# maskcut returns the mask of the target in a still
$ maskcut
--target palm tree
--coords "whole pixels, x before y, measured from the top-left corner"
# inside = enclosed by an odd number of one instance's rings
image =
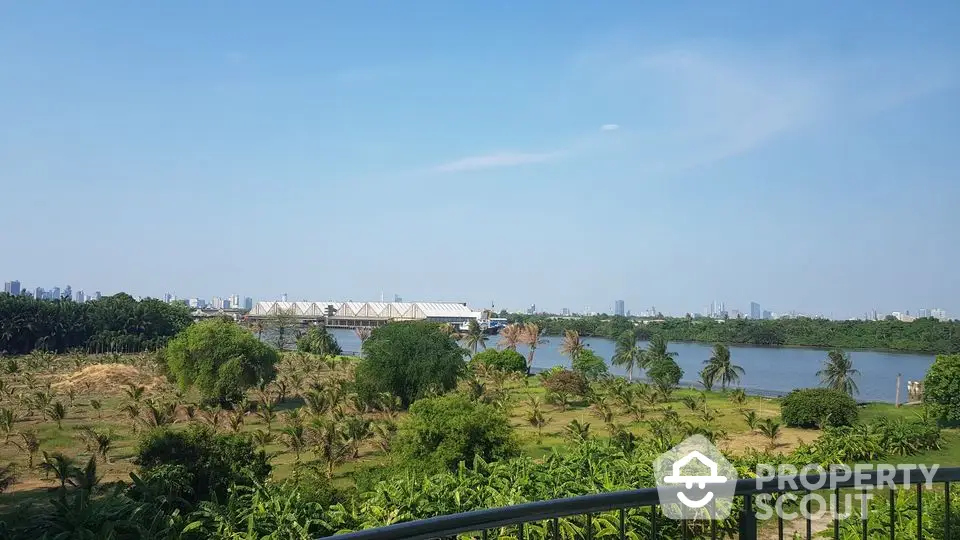
[[[501,329],[499,333],[500,339],[498,345],[506,349],[515,350],[522,341],[524,327],[518,323],[514,323],[508,325]]]
[[[44,411],[47,418],[56,422],[58,429],[62,429],[62,421],[67,417],[67,408],[62,402],[56,401],[48,406]]]
[[[371,421],[367,420],[360,416],[350,416],[345,419],[343,433],[346,440],[352,452],[351,457],[356,460],[359,456],[360,445],[366,440],[371,438],[373,434],[371,428]]]
[[[10,463],[0,468],[0,495],[16,482],[17,478],[14,463]]]
[[[91,408],[97,412],[98,419],[102,419],[101,409],[102,405],[100,401],[96,399],[90,399],[89,404]]]
[[[127,396],[130,401],[134,403],[139,403],[142,399],[144,395],[146,388],[143,386],[139,386],[131,383],[127,385],[128,386],[122,390]]]
[[[40,447],[40,441],[35,430],[21,431],[19,434],[22,440],[22,444],[14,443],[23,452],[27,452],[28,456],[28,468],[33,469],[34,458]]]
[[[53,473],[60,483],[60,490],[65,490],[68,482],[75,474],[78,469],[72,459],[58,452],[51,455],[43,451],[43,460],[40,464],[40,468],[45,474]]]
[[[714,376],[706,367],[699,372],[700,378],[700,383],[704,388],[704,390],[708,392],[711,391],[714,385]]]
[[[259,448],[264,448],[273,442],[275,438],[274,434],[268,431],[259,430],[255,430],[251,435],[251,439]]]
[[[530,412],[527,418],[529,424],[537,429],[537,444],[542,443],[542,428],[551,420],[544,415],[542,410],[538,407]]]
[[[647,350],[644,352],[645,360],[648,365],[660,360],[676,357],[677,353],[668,351],[668,342],[660,335],[658,334],[651,337]]]
[[[645,365],[645,355],[643,349],[637,346],[635,332],[628,330],[621,334],[616,343],[615,355],[610,359],[613,365],[622,367],[627,371],[628,379],[632,383],[633,371],[636,368],[644,369]]]
[[[569,422],[564,428],[565,433],[573,442],[583,442],[590,438],[589,437],[590,423],[581,423],[579,420],[575,419]]]
[[[759,417],[756,411],[751,409],[752,410],[745,410],[742,414],[747,424],[751,431],[755,431],[757,428],[760,421]]]
[[[393,420],[385,419],[374,423],[372,430],[375,438],[375,442],[383,452],[389,452],[391,448],[391,444],[397,432],[397,425]]]
[[[776,442],[781,433],[781,424],[770,418],[768,418],[759,424],[759,429],[762,434],[770,440],[769,447],[771,450],[776,448]]]
[[[318,459],[327,465],[327,478],[332,478],[333,470],[335,466],[343,461],[349,449],[339,425],[335,422],[324,418],[316,418],[312,421],[309,431],[309,439],[313,447],[314,452]]]
[[[705,366],[704,370],[711,378],[714,381],[720,382],[722,390],[725,391],[728,384],[739,382],[740,378],[744,373],[744,369],[738,365],[732,364],[730,354],[729,348],[722,344],[715,344],[710,358],[704,361]]]
[[[276,416],[276,402],[269,400],[261,402],[257,408],[256,415],[262,419],[266,423],[268,432],[272,431],[272,424]]]
[[[149,401],[145,403],[146,409],[146,413],[144,417],[139,419],[149,427],[161,427],[174,423],[175,417],[176,405],[172,403],[160,403]],[[132,403],[127,406],[135,405]]]
[[[570,357],[571,361],[571,368],[580,355],[584,351],[585,346],[579,334],[576,330],[569,329],[564,331],[564,336],[563,336],[560,348],[560,353]]]
[[[838,349],[829,352],[827,360],[824,361],[824,369],[817,372],[817,376],[821,379],[821,382],[830,388],[840,391],[852,396],[859,392],[858,388],[852,377],[861,375],[859,371],[853,368],[853,364],[850,355]]]
[[[302,450],[306,447],[307,443],[305,430],[303,424],[292,424],[284,427],[281,432],[283,442],[288,449],[294,451],[296,456],[296,462],[299,463]]]
[[[15,423],[17,419],[13,410],[5,408],[0,408],[0,432],[2,432],[4,436],[4,444],[6,444],[9,440],[10,435],[14,432]]]
[[[729,397],[729,400],[735,404],[738,410],[742,411],[747,399],[745,392],[741,389],[736,389],[738,390],[733,391]]]
[[[468,326],[468,329],[464,337],[467,348],[471,350],[474,355],[478,352],[478,347],[486,348],[487,337],[476,319],[470,319]]]
[[[547,340],[542,338],[543,329],[538,325],[531,322],[523,325],[523,329],[521,335],[521,342],[527,345],[529,349],[527,360],[527,374],[530,375],[535,353],[538,345],[547,343]]]

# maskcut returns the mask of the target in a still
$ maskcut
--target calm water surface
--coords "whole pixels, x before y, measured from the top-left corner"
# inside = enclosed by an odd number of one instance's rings
[[[731,360],[746,371],[740,383],[746,390],[784,392],[797,388],[819,386],[819,381],[816,375],[827,355],[827,350],[799,348],[781,348],[746,346],[731,346]],[[901,401],[906,399],[906,381],[922,379],[935,358],[930,355],[891,353],[867,351],[851,351],[851,357],[860,374],[855,380],[859,388],[858,400],[891,402],[895,401],[897,373],[902,374],[901,387]],[[677,353],[676,361],[684,371],[684,381],[691,383],[697,379],[704,361],[710,357],[712,346],[708,344],[671,342],[668,349]],[[561,337],[547,336],[548,343],[538,346],[534,360],[534,368],[548,368],[558,365],[569,366],[570,360],[559,353]],[[604,338],[584,338],[585,344],[608,362],[614,353],[614,341]],[[331,329],[344,351],[358,351],[361,344],[352,330]],[[487,346],[496,347],[498,336],[490,336]],[[612,373],[623,375],[624,371],[617,367],[610,367]],[[519,347],[519,352],[527,355],[527,347]]]

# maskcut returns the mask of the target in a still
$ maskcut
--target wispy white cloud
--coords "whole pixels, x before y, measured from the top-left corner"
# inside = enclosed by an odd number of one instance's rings
[[[495,168],[509,167],[553,161],[565,155],[563,151],[541,153],[507,152],[500,152],[489,154],[466,157],[435,166],[432,170],[436,172],[450,173]]]
[[[600,127],[601,132],[602,131],[614,131],[619,129],[621,127],[617,124],[605,124]]]

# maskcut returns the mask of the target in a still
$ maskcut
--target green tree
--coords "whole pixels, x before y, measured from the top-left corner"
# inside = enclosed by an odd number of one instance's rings
[[[849,354],[839,350],[833,350],[828,353],[828,357],[824,362],[824,368],[816,373],[824,385],[832,389],[844,392],[851,396],[858,393],[858,388],[852,377],[861,375],[859,371],[853,368],[853,363]]]
[[[573,359],[573,366],[574,370],[583,374],[588,380],[595,381],[608,374],[608,367],[604,360],[589,348],[585,348]]]
[[[470,319],[467,332],[464,336],[464,340],[467,348],[471,350],[473,354],[477,354],[479,346],[486,350],[486,345],[487,337],[476,319]]]
[[[407,463],[421,467],[425,465],[451,470],[456,468],[459,462],[464,461],[469,465],[473,463],[474,456],[478,456],[488,462],[505,459],[518,455],[519,446],[506,415],[491,405],[475,402],[457,393],[445,396],[420,400],[411,406],[409,418],[400,426],[394,448]]]
[[[585,349],[585,345],[581,338],[578,331],[569,329],[564,331],[564,333],[560,348],[560,353],[567,356],[571,359],[571,368],[575,362],[577,358]]]
[[[241,400],[245,390],[255,385],[272,381],[276,375],[275,366],[279,359],[277,352],[234,323],[223,319],[218,319],[196,323],[170,341],[164,353],[168,368],[183,389],[195,385],[205,403],[229,404]]]
[[[954,355],[938,355],[925,376],[923,389],[924,393],[923,400],[933,416],[945,424],[952,425],[960,424],[960,354]]]
[[[634,330],[626,330],[618,337],[616,341],[615,353],[611,360],[614,365],[622,367],[626,370],[628,376],[628,380],[632,382],[634,369],[645,367],[645,357],[644,350],[637,345],[636,334]]]
[[[480,364],[503,371],[525,373],[527,368],[527,364],[524,356],[515,350],[507,348],[502,350],[492,349],[487,349],[474,355],[470,362],[471,365]]]
[[[296,343],[298,351],[324,356],[338,356],[342,354],[342,350],[333,335],[329,332],[325,326],[319,325],[315,325],[310,328],[307,333],[299,338]]]
[[[135,462],[144,474],[151,474],[163,469],[174,466],[181,467],[184,472],[183,477],[189,484],[191,501],[208,500],[214,497],[224,501],[229,490],[238,486],[249,486],[265,480],[270,471],[267,455],[247,437],[239,434],[219,434],[208,428],[194,425],[186,430],[173,430],[169,428],[156,429],[148,433],[139,443]]]
[[[657,359],[651,361],[647,369],[647,374],[656,385],[662,392],[668,392],[678,385],[683,375],[683,371],[671,356],[662,356]]]
[[[465,368],[464,352],[451,337],[445,334],[436,323],[424,321],[392,323],[376,328],[363,346],[363,356],[356,369],[357,392],[371,400],[385,392],[399,397],[403,407],[408,407],[412,402],[433,392],[441,393],[454,389],[458,378]]]
[[[705,366],[704,371],[712,381],[721,383],[721,387],[724,392],[729,384],[738,383],[744,372],[743,368],[732,363],[729,348],[722,344],[715,344],[710,358],[704,361]]]

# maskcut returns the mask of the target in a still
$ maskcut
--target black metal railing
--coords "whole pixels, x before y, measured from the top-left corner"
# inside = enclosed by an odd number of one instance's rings
[[[743,540],[755,540],[759,534],[755,503],[758,496],[771,495],[776,496],[791,492],[810,493],[800,486],[829,485],[833,495],[839,499],[841,491],[883,489],[889,498],[888,519],[885,525],[891,540],[895,540],[897,521],[896,494],[899,489],[916,489],[915,507],[910,510],[916,521],[916,531],[911,531],[911,537],[924,538],[925,530],[932,527],[925,519],[938,519],[943,526],[936,538],[951,539],[950,483],[960,481],[960,468],[939,468],[933,475],[934,489],[943,492],[944,511],[942,516],[923,516],[923,496],[926,479],[915,470],[910,474],[899,468],[891,477],[878,477],[877,470],[865,471],[857,476],[846,478],[834,474],[781,476],[758,485],[757,479],[743,479],[735,482],[736,515],[729,517],[736,523],[701,522],[695,526],[667,519],[659,510],[660,499],[657,488],[651,488],[596,494],[446,515],[342,534],[332,537],[338,540],[418,540],[454,538],[461,534],[484,539],[505,536],[522,540],[533,537],[593,539],[598,536],[625,538],[739,538]],[[864,513],[860,520],[860,537],[865,539],[879,535],[875,522],[871,528]],[[628,515],[643,514],[645,526],[639,530],[631,528]],[[613,513],[613,517],[604,521],[603,535],[594,523],[596,515]],[[804,538],[813,537],[813,524],[808,514],[804,519]],[[576,518],[578,525],[575,530],[561,528],[561,519]],[[840,518],[833,514],[833,538],[841,538]],[[777,538],[784,539],[783,516],[777,516]],[[883,488],[893,483],[895,489]],[[779,489],[784,484],[790,489]]]

